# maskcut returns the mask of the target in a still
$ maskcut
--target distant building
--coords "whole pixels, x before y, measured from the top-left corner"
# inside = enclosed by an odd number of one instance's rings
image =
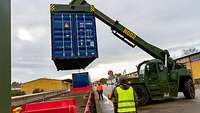
[[[176,59],[177,64],[178,63],[180,63],[184,64],[187,68],[187,69],[191,69],[192,73],[193,79],[195,82],[196,83],[200,83],[200,52],[199,52],[197,53],[196,53],[186,56]]]
[[[34,80],[33,80],[22,84],[21,87],[21,91],[23,91],[27,94],[28,94],[32,93],[34,89],[39,88],[41,90],[46,91],[44,92],[53,91],[67,89],[69,89],[71,84],[71,83],[65,80],[50,79],[46,78],[42,78]]]
[[[21,91],[21,88],[11,88],[11,91]]]

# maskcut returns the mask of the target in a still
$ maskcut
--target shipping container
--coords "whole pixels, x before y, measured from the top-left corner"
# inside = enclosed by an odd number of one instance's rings
[[[52,58],[57,68],[57,70],[62,70],[79,69],[83,69],[86,67],[93,61],[98,57],[97,41],[96,34],[96,27],[94,14],[93,16],[92,13],[86,12],[76,12],[59,11],[51,13],[51,28]]]
[[[83,87],[73,88],[70,89],[71,92],[79,92],[92,90],[94,88],[91,86],[87,86]]]
[[[73,88],[77,88],[81,87],[90,86],[91,84],[91,82],[90,77],[88,72],[85,72],[81,73],[76,73],[72,74],[72,82]]]

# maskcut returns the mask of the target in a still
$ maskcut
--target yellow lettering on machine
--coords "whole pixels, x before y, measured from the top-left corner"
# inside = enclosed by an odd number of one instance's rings
[[[134,33],[126,28],[123,30],[123,33],[130,37],[134,39],[136,37],[135,33]]]

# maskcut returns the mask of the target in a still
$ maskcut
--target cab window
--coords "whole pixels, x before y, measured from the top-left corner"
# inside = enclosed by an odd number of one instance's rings
[[[159,71],[163,71],[164,69],[164,65],[162,63],[158,63],[158,65]]]
[[[146,71],[150,74],[156,74],[157,70],[156,72],[156,64],[155,64],[151,63],[153,64],[148,64],[146,67]]]

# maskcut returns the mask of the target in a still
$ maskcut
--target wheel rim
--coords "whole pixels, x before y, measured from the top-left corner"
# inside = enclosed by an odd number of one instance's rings
[[[140,105],[144,105],[148,102],[146,102],[148,97],[146,90],[142,88],[138,88],[137,90],[138,96],[138,100]]]

